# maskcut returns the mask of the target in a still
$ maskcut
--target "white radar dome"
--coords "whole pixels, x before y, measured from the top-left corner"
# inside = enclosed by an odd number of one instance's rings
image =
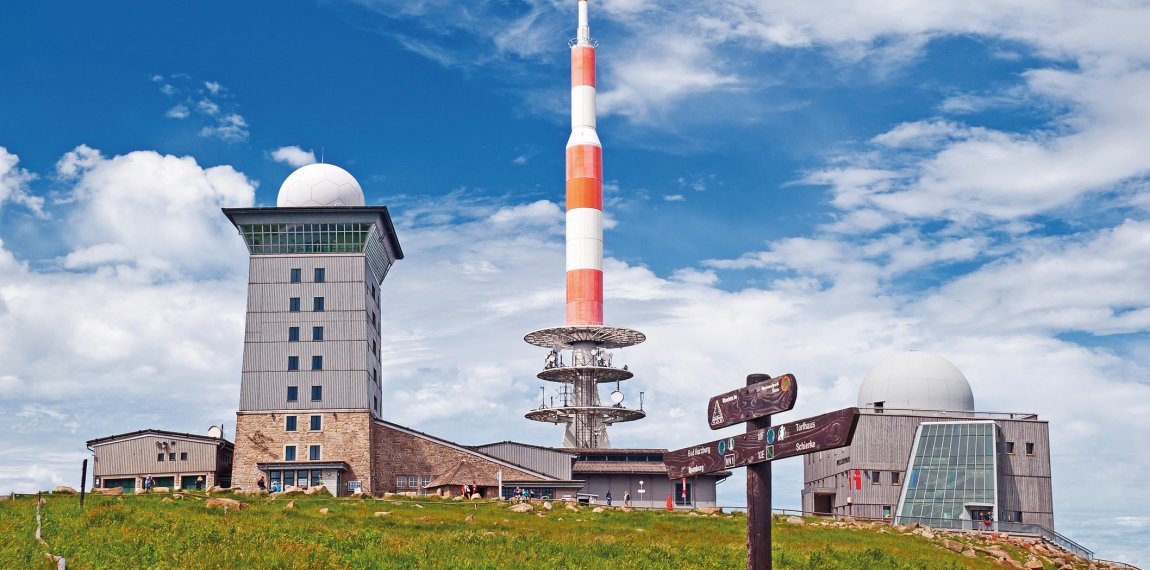
[[[880,405],[884,408],[891,409],[974,411],[974,399],[970,385],[962,373],[950,362],[938,356],[923,352],[911,351],[896,354],[882,361],[870,370],[863,381],[858,394],[858,406],[865,407]]]
[[[277,207],[306,207],[365,206],[365,199],[362,189],[354,177],[345,170],[335,165],[323,163],[314,163],[302,167],[291,173],[282,184],[277,199]]]

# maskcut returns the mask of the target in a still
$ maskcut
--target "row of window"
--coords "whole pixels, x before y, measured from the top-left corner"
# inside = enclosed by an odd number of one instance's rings
[[[323,370],[323,355],[313,355],[311,358],[311,370],[315,371],[319,371]],[[299,356],[288,356],[287,367],[287,371],[300,371],[300,365]]]
[[[881,471],[874,470],[872,471],[867,471],[867,477],[872,485],[877,485],[881,484]],[[891,486],[901,486],[902,482],[902,472],[895,471],[891,471],[890,476]]]
[[[297,461],[297,450],[298,446],[295,444],[289,444],[284,446],[283,461]],[[307,446],[307,460],[313,461],[317,461],[321,459],[321,445],[315,444]]]
[[[1003,443],[1003,452],[1008,455],[1015,455],[1015,442],[1008,441]],[[1033,456],[1036,454],[1035,449],[1035,444],[1032,442],[1026,442],[1024,447],[1026,456]]]
[[[317,297],[313,297],[313,312],[323,312],[325,309],[325,298],[321,296]],[[289,297],[289,312],[301,312],[301,298],[297,297]]]
[[[314,268],[313,281],[316,283],[325,283],[325,268]],[[298,283],[302,282],[302,269],[298,268],[292,268],[290,271],[290,281],[293,283]]]
[[[420,476],[414,475],[399,475],[397,478],[397,488],[416,488],[425,487],[431,482],[431,475],[424,475]]]
[[[167,457],[167,460],[173,462],[177,460],[177,454],[174,452],[165,454],[161,452],[157,454],[157,461],[161,462],[165,461],[165,457]],[[188,457],[188,452],[179,452],[179,461],[187,461]]]
[[[300,327],[296,326],[288,327],[288,342],[296,342],[300,341]],[[319,342],[324,340],[324,326],[312,326],[312,336],[311,340],[314,341]]]
[[[299,400],[299,390],[298,386],[287,386],[287,401],[291,402],[295,402]],[[318,385],[313,385],[311,388],[311,401],[322,401],[323,391],[323,387]]]
[[[294,415],[287,415],[285,418],[285,431],[290,432],[295,432],[298,428],[298,417]],[[322,431],[322,415],[311,415],[309,418],[309,431]]]

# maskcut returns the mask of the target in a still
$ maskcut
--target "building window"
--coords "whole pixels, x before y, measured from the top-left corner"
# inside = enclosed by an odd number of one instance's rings
[[[1014,449],[1015,445],[1014,442],[1008,441],[1003,443],[1003,451],[1008,455],[1014,455]]]
[[[313,297],[313,311],[320,312],[324,311],[325,309],[324,297]]]
[[[165,454],[163,453],[158,453],[157,456],[157,461],[159,462],[163,462],[165,459]]]
[[[422,478],[421,486],[425,488],[428,486],[431,480],[431,476],[429,475],[423,475]]]
[[[321,456],[321,445],[309,445],[309,460],[314,461],[320,460]]]
[[[288,336],[288,342],[298,342],[300,337],[299,333],[300,331],[299,327],[289,327]]]
[[[374,284],[370,284],[370,289],[372,299],[376,299],[377,292]]]
[[[1035,446],[1033,442],[1026,442],[1025,445],[1025,449],[1026,455],[1031,456],[1035,455]]]
[[[169,453],[169,461],[176,461],[176,455],[178,455],[174,452],[170,452],[172,453]]]
[[[675,502],[676,505],[688,505],[692,504],[692,498],[693,486],[691,483],[687,483],[685,487],[681,481],[675,483],[675,488],[674,492]]]
[[[311,401],[322,401],[323,386],[315,385],[311,387]]]
[[[377,315],[373,312],[371,312],[371,322],[373,326],[378,328],[377,317]]]
[[[373,407],[374,409],[378,414],[379,410],[378,396],[373,396]]]
[[[312,431],[320,431],[322,428],[322,415],[311,415],[309,429]]]
[[[892,507],[889,505],[884,505],[882,508],[882,517],[885,518],[890,518],[892,513]]]
[[[397,477],[396,487],[401,488],[407,487],[408,481],[407,476],[401,475]]]
[[[1022,512],[1018,511],[1005,511],[1003,520],[1007,522],[1011,522],[1022,523]]]
[[[287,371],[299,371],[299,356],[288,356]]]
[[[320,326],[316,326],[312,328],[312,341],[324,341],[324,327]]]
[[[285,418],[285,431],[292,432],[297,431],[297,416],[293,415],[286,415]]]
[[[293,283],[300,283],[302,280],[302,270],[299,268],[292,268],[290,271],[290,281]]]
[[[292,402],[298,401],[298,386],[287,386],[287,401]]]
[[[181,452],[180,455],[180,460],[183,461],[187,461],[188,457],[188,456],[187,452]]]
[[[321,283],[325,282],[325,268],[314,268],[314,282]]]
[[[300,297],[293,297],[289,299],[289,311],[294,312],[300,312]]]
[[[891,474],[891,484],[894,486],[901,486],[901,478],[902,472],[892,471]]]
[[[319,355],[312,356],[311,369],[314,370],[323,370],[323,357]]]
[[[297,448],[296,445],[284,445],[284,461],[296,461],[296,452]]]
[[[870,471],[869,476],[870,482],[874,485],[880,485],[880,473],[882,472],[875,470],[877,471]]]

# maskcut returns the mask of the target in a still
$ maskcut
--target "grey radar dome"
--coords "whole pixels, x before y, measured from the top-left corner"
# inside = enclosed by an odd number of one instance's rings
[[[282,184],[277,199],[277,207],[360,207],[365,206],[364,194],[357,180],[345,170],[335,165],[324,163],[315,163],[301,167],[291,173]]]
[[[858,407],[880,406],[884,408],[900,409],[974,411],[974,399],[970,385],[962,373],[950,362],[938,356],[923,352],[912,351],[895,354],[875,365],[867,374],[858,392]]]

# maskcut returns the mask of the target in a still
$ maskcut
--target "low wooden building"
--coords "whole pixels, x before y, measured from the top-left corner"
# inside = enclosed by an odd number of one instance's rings
[[[93,439],[85,442],[93,454],[93,488],[119,487],[128,492],[143,488],[144,479],[149,475],[153,476],[154,486],[183,489],[207,488],[213,485],[230,486],[234,444],[221,437],[174,432],[154,429],[137,431]]]

